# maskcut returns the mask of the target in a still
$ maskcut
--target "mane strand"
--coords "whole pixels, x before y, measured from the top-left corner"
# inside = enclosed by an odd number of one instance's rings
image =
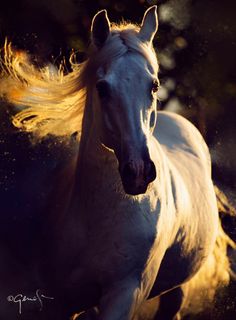
[[[64,75],[61,66],[58,70],[55,66],[49,64],[45,67],[37,69],[31,62],[28,54],[24,52],[13,50],[11,43],[4,42],[3,57],[0,62],[1,71],[0,84],[0,96],[12,104],[16,106],[18,112],[13,116],[12,122],[15,126],[27,132],[34,132],[40,137],[46,136],[48,133],[60,136],[71,134],[76,131],[80,132],[84,107],[86,96],[86,90],[81,76],[84,66],[84,62],[80,65],[72,65],[73,69],[71,73]]]

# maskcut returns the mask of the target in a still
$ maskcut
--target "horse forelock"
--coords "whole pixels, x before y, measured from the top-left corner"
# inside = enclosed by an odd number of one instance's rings
[[[128,52],[132,52],[140,54],[145,58],[152,67],[156,75],[158,71],[158,65],[156,55],[152,45],[145,43],[140,40],[138,36],[139,32],[139,28],[135,25],[131,24],[123,24],[118,25],[114,24],[112,26],[111,32],[106,42],[102,48],[98,49],[94,46],[91,47],[90,55],[87,67],[94,72],[101,66],[105,66],[116,59],[124,55]]]

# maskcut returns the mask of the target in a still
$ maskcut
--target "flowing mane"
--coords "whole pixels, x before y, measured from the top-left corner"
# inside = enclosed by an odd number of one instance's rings
[[[72,68],[72,72],[64,75],[63,68],[57,68],[51,65],[41,68],[37,68],[31,61],[29,55],[25,52],[14,50],[11,44],[6,41],[0,62],[1,73],[0,84],[0,96],[17,107],[17,111],[12,120],[13,124],[17,127],[28,132],[34,132],[37,136],[42,137],[51,134],[59,136],[69,135],[76,131],[80,134],[81,132],[83,113],[86,102],[87,94],[87,89],[92,79],[96,76],[96,72],[98,68],[123,55],[129,52],[137,52],[141,54],[149,61],[155,72],[159,71],[155,53],[150,44],[144,44],[137,36],[140,28],[131,24],[122,24],[120,25],[113,25],[111,34],[102,48],[98,51],[92,43],[89,50],[89,58],[84,62],[80,64],[74,62],[74,55],[71,55],[70,61]]]

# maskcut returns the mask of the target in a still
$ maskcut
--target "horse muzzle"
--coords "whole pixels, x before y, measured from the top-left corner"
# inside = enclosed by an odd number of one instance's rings
[[[154,164],[152,160],[145,161],[141,160],[139,161],[130,161],[126,163],[123,164],[119,169],[122,182],[124,189],[124,190],[127,194],[134,195],[144,194],[146,191],[150,183],[155,180],[156,176],[156,169]]]

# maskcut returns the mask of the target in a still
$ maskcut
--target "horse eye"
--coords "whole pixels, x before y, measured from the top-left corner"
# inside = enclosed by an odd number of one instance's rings
[[[108,82],[104,80],[99,80],[96,84],[96,88],[98,92],[99,96],[101,99],[104,98],[108,97],[109,95],[110,88]]]
[[[152,86],[152,92],[155,93],[158,91],[159,87],[159,82],[156,78],[154,81],[153,79]]]

